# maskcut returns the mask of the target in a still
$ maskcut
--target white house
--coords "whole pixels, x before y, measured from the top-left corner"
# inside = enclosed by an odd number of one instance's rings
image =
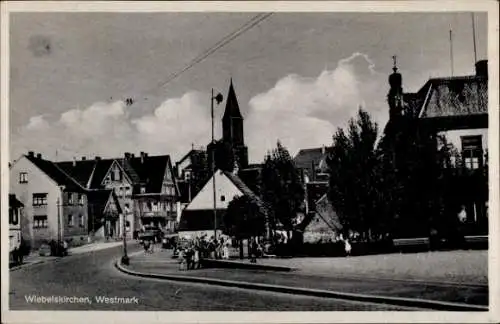
[[[260,201],[258,198],[239,177],[231,173],[222,171],[216,171],[214,176],[212,176],[190,203],[186,206],[181,215],[179,227],[179,235],[183,237],[192,237],[206,235],[209,237],[214,235],[216,228],[218,237],[222,232],[223,224],[223,219],[229,203],[236,197],[245,195],[250,197],[258,203]],[[216,193],[216,212],[214,217],[214,206],[213,183],[215,177]],[[213,223],[216,218],[216,224]]]
[[[42,159],[41,154],[34,155],[34,151],[27,154],[12,163],[10,170],[9,192],[15,195],[24,205],[24,211],[21,221],[22,235],[27,244],[36,249],[42,243],[52,240],[68,240],[72,246],[87,243],[88,223],[88,204],[85,189],[52,162]]]

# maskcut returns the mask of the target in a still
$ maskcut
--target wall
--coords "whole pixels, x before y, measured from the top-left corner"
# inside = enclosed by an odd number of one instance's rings
[[[215,175],[216,187],[216,209],[226,209],[230,201],[236,196],[242,196],[243,194],[224,174],[219,171]],[[212,177],[187,207],[186,210],[196,210],[213,209],[213,177]],[[225,197],[224,201],[222,201],[221,196]]]
[[[75,246],[87,243],[88,233],[88,202],[86,194],[80,194],[83,198],[82,203],[77,199],[78,195],[77,193],[65,192],[63,194],[62,218],[61,218],[64,236],[64,239],[70,240],[70,246]],[[70,226],[69,221],[69,215],[72,215],[73,221],[73,226]],[[83,227],[80,227],[79,215],[82,216]],[[69,196],[73,194],[73,203],[70,204]]]
[[[23,237],[33,248],[37,248],[43,240],[57,239],[57,200],[60,196],[60,190],[56,183],[26,158],[23,156],[16,162],[14,162],[10,170],[10,175],[9,192],[15,194],[17,198],[24,204],[24,212],[21,221]],[[47,193],[47,205],[43,207],[33,207],[33,193]],[[34,229],[33,226],[34,215],[47,215],[48,223],[48,227],[44,228]],[[19,182],[19,172],[28,172],[28,183],[23,184]]]
[[[454,147],[460,151],[462,150],[461,137],[462,136],[478,135],[482,135],[482,142],[483,150],[486,150],[488,147],[488,128],[482,128],[480,129],[473,129],[457,130],[443,131],[438,133],[438,135],[444,135],[448,142],[448,143],[453,144]]]

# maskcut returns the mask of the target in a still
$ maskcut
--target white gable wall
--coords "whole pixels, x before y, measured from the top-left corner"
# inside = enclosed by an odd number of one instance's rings
[[[216,209],[226,209],[230,201],[236,196],[243,196],[243,194],[234,184],[234,183],[221,172],[217,171],[215,176],[216,188]],[[213,209],[213,176],[185,209],[188,210],[200,210]],[[225,197],[224,201],[222,201],[221,197]]]
[[[17,199],[24,204],[24,211],[21,220],[22,234],[24,239],[33,244],[33,239],[49,239],[57,236],[57,199],[62,200],[61,191],[55,181],[37,167],[27,158],[23,156],[13,164],[10,170],[9,193],[15,194]],[[33,193],[47,193],[47,205],[43,206],[33,206]],[[46,215],[48,228],[33,228],[34,216]],[[27,172],[27,183],[19,183],[19,172]]]

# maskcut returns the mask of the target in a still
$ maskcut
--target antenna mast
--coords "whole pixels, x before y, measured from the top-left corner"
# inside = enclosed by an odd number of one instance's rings
[[[475,23],[475,18],[474,13],[471,13],[472,23],[473,42],[474,50],[474,65],[477,61],[477,55],[476,40]]]
[[[450,28],[449,32],[450,44],[450,52],[451,70],[451,76],[454,76],[454,69],[453,52],[453,42],[452,31]]]

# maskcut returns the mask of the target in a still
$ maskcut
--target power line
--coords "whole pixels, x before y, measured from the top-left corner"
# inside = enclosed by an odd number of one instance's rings
[[[262,14],[262,13],[253,17],[248,21],[234,31],[230,33],[217,42],[208,49],[198,55],[189,63],[183,68],[177,72],[173,73],[169,78],[164,81],[160,83],[149,91],[152,92],[166,85],[171,82],[184,73],[189,70],[194,66],[204,60],[212,54],[232,41],[244,33],[248,31],[264,20],[270,17],[274,13],[268,13]]]

